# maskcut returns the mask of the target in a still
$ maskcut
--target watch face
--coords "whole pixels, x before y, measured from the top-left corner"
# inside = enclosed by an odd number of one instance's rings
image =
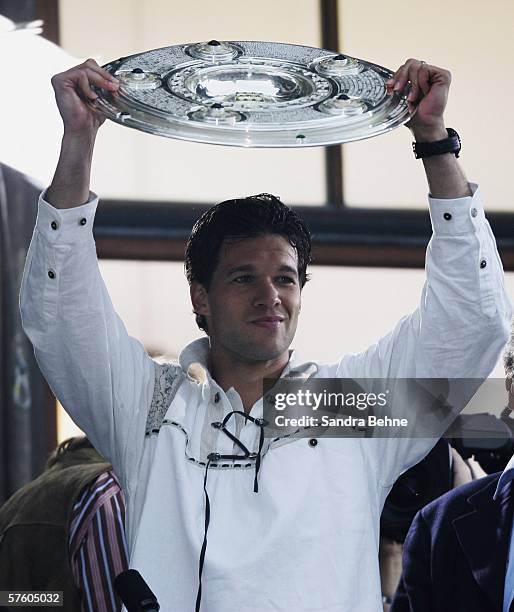
[[[246,41],[212,41],[170,46],[127,57],[108,63],[103,67],[120,80],[120,88],[115,94],[100,88],[95,105],[112,120],[123,125],[162,136],[208,143],[250,147],[300,147],[337,144],[372,137],[391,130],[409,120],[410,116],[404,92],[387,95],[385,83],[394,73],[390,70],[363,60],[317,48],[281,43]]]

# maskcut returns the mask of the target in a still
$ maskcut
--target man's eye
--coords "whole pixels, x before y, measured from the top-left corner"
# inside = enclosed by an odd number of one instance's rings
[[[238,276],[233,279],[233,282],[240,284],[245,284],[252,281],[252,276],[250,275],[240,275],[242,276]]]
[[[285,284],[295,284],[295,282],[296,282],[294,278],[289,276],[280,276],[278,280],[279,280],[280,283]]]

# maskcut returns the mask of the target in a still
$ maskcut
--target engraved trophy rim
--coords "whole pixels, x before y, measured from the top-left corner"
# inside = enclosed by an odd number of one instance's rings
[[[197,142],[232,146],[277,148],[325,146],[366,139],[388,132],[406,123],[412,116],[406,97],[407,91],[387,94],[385,83],[395,73],[379,65],[344,54],[320,48],[286,43],[258,41],[212,41],[178,44],[127,56],[105,64],[103,68],[120,80],[120,89],[115,93],[97,88],[98,97],[93,105],[114,122],[155,135]]]

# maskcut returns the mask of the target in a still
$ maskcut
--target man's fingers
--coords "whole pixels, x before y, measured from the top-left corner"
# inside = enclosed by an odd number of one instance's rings
[[[86,71],[81,71],[77,77],[77,86],[76,88],[79,94],[83,97],[90,100],[95,100],[98,96],[91,86],[91,82],[93,82],[88,75]]]
[[[410,102],[415,103],[419,100],[421,91],[419,82],[420,76],[420,71],[425,64],[420,61],[415,60],[411,60],[409,66],[408,75],[408,79],[411,84],[410,91],[406,99]]]
[[[56,92],[62,89],[72,86],[84,97],[90,99],[96,99],[97,95],[92,88],[93,85],[99,88],[105,88],[114,91],[118,89],[119,85],[118,81],[107,72],[98,66],[93,66],[88,62],[57,75],[52,78],[52,84]]]
[[[117,82],[119,81],[106,70],[101,67],[94,59],[91,58],[87,60],[81,65],[97,73],[101,76],[108,81]]]
[[[389,93],[396,92],[402,92],[407,84],[408,78],[408,62],[399,67],[392,77],[388,82],[388,87]]]
[[[419,67],[418,74],[418,85],[423,95],[427,95],[430,89],[430,71],[428,65],[424,62],[420,68]]]
[[[411,82],[411,91],[407,99],[411,102],[416,103],[424,96],[428,94],[431,86],[430,80],[432,67],[421,61],[413,60],[409,68],[409,79]]]
[[[101,72],[88,67],[81,72],[82,81],[83,83],[83,75],[85,75],[89,85],[89,89],[93,94],[96,99],[97,96],[91,88],[91,84],[99,88],[106,88],[112,91],[118,89],[118,81],[115,82],[109,73],[101,69]]]
[[[391,79],[387,82],[387,87],[388,93],[397,92],[401,94],[405,89],[409,81],[411,85],[409,94],[407,98],[409,102],[415,102],[420,96],[420,94],[427,95],[429,88],[429,71],[426,63],[416,59],[412,58],[404,63],[395,73]]]
[[[410,102],[414,103],[418,100],[419,92],[420,91],[416,76],[412,76],[410,80],[411,84],[410,90],[406,99]]]

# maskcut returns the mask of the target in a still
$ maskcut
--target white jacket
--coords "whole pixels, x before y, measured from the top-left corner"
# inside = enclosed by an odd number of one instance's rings
[[[235,453],[231,439],[209,426],[231,410],[243,408],[235,390],[222,391],[206,370],[207,338],[192,343],[182,352],[178,365],[161,366],[152,361],[138,341],[130,337],[114,310],[98,270],[92,227],[97,200],[76,208],[57,210],[41,199],[37,223],[27,260],[21,295],[23,325],[34,346],[39,365],[60,401],[102,454],[111,461],[126,493],[131,566],[139,570],[157,596],[163,612],[193,612],[198,585],[198,560],[204,532],[205,508],[203,485],[207,453]],[[254,463],[209,469],[207,486],[212,509],[203,579],[202,610],[209,612],[377,612],[382,609],[378,562],[379,518],[384,500],[398,475],[425,456],[434,441],[423,439],[320,439],[315,447],[304,438],[265,444],[259,476],[259,493],[253,493]],[[338,363],[309,367],[293,355],[285,372],[322,377],[488,377],[508,336],[511,312],[504,288],[501,265],[489,225],[485,219],[478,192],[473,185],[474,196],[453,200],[429,200],[434,233],[427,250],[427,278],[418,310],[398,323],[394,330],[362,354],[344,356]],[[240,440],[255,451],[258,428],[250,422],[232,420]],[[190,364],[201,363],[200,378],[191,376]],[[261,416],[262,399],[252,408],[251,416]]]

